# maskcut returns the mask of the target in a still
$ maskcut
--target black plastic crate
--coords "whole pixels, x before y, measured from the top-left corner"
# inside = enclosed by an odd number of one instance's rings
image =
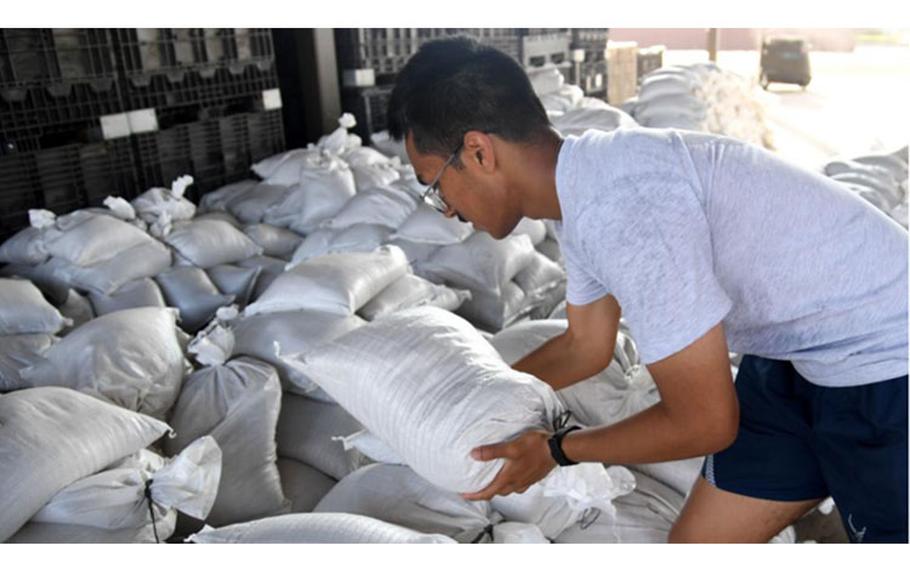
[[[575,28],[571,29],[572,41],[571,49],[583,49],[585,52],[585,63],[605,61],[605,53],[606,45],[609,38],[609,29],[605,28]]]
[[[165,128],[173,124],[246,112],[255,112],[263,110],[262,91],[279,88],[277,74],[273,66],[263,70],[255,66],[248,66],[236,74],[225,68],[216,70],[212,76],[205,77],[196,72],[189,72],[181,76],[180,81],[172,82],[164,75],[151,76],[147,84],[138,85],[126,79],[122,87],[125,110],[135,110],[155,107],[160,126]]]
[[[137,81],[144,76],[164,74],[174,77],[189,71],[196,71],[204,75],[211,73],[216,69],[228,66],[238,69],[248,65],[271,66],[274,60],[274,50],[271,38],[271,30],[263,28],[129,28],[111,29],[118,66],[122,74]]]
[[[662,47],[652,47],[639,50],[637,56],[637,76],[639,80],[645,75],[663,66],[663,57],[664,51]]]
[[[73,143],[101,140],[99,116],[123,112],[108,30],[99,29],[2,29],[0,33],[0,153],[35,150]]]
[[[585,92],[586,96],[602,98],[606,96],[607,84],[607,61],[582,62],[576,67],[573,65],[571,69],[571,74],[570,82],[579,86]]]
[[[193,175],[194,181],[188,191],[188,196],[195,201],[206,193],[228,183],[249,177],[249,168],[255,161],[280,152],[285,148],[280,109],[258,113],[246,113],[178,125],[161,131],[134,135],[133,140],[136,157],[139,185],[144,188],[156,186],[168,187],[173,180],[184,174]]]
[[[418,28],[336,28],[334,32],[338,65],[341,71],[355,69],[373,69],[379,82],[393,78],[404,66],[410,57],[418,51],[421,42],[436,37],[435,32],[422,36]]]
[[[14,29],[0,29],[0,94],[10,98],[16,96],[5,91],[27,85],[43,85],[71,82],[87,82],[95,79],[106,80],[115,73],[115,65],[112,57],[111,40],[107,29],[18,28]]]
[[[390,85],[355,89],[345,89],[342,94],[342,106],[344,111],[350,112],[355,116],[357,123],[354,130],[363,140],[365,144],[369,144],[371,134],[388,129],[388,106],[393,86]]]
[[[28,224],[28,210],[34,208],[49,209],[60,214],[79,208],[100,205],[108,195],[118,195],[128,199],[138,195],[131,144],[128,138],[93,144],[75,144],[31,152],[20,152],[0,157],[0,239],[4,239]]]

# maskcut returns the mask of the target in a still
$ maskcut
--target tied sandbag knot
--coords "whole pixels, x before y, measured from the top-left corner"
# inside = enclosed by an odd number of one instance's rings
[[[156,544],[160,544],[160,541],[157,529],[151,490],[153,479],[149,479],[145,482],[144,497],[147,501],[152,523],[153,531],[155,538]]]
[[[471,544],[481,543],[484,539],[484,536],[488,535],[490,540],[493,541],[493,531],[494,527],[493,524],[488,524],[471,542]]]

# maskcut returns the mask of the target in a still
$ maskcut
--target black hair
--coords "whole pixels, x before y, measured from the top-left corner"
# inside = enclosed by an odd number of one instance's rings
[[[457,36],[428,42],[421,47],[400,72],[390,98],[388,112],[389,130],[392,137],[401,140],[410,130],[417,151],[447,157],[460,145],[466,132],[476,130],[493,134],[512,142],[534,143],[550,131],[550,121],[525,72],[518,62],[499,50],[467,37]]]

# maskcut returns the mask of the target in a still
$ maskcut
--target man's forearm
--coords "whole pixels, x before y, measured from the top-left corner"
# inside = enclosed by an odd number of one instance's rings
[[[616,424],[572,432],[564,438],[562,445],[565,455],[574,461],[583,462],[601,462],[609,464],[630,464],[662,462],[702,456],[719,451],[732,443],[735,436],[735,427],[731,438],[729,427],[711,425],[723,423],[723,418],[702,417],[698,419],[684,420],[670,416],[664,403],[659,402],[653,406]]]
[[[592,376],[606,368],[612,359],[613,345],[604,345],[604,355],[598,359],[592,360],[589,354],[584,353],[574,346],[568,335],[563,334],[553,338],[531,353],[514,364],[513,368],[519,371],[531,374],[547,383],[555,390],[559,390]]]

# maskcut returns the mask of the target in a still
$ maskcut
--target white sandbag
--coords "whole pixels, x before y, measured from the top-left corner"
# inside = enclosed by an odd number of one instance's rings
[[[288,167],[291,164],[297,163],[295,174],[285,185],[291,185],[299,182],[299,159],[304,155],[314,150],[301,148],[288,151],[271,156],[256,163],[251,166],[251,170],[263,180],[269,180],[269,178],[277,178],[280,170],[294,170]],[[272,183],[279,183],[277,179],[272,179]],[[282,173],[282,177],[287,174]]]
[[[890,185],[895,184],[901,178],[896,178],[888,168],[876,165],[866,164],[852,160],[836,160],[826,164],[823,169],[823,173],[828,176],[832,176],[845,173],[860,173],[877,179],[882,183]]]
[[[262,222],[269,208],[285,199],[288,193],[288,188],[282,185],[275,185],[263,182],[251,189],[237,196],[226,204],[226,209],[240,221],[244,224],[253,224]]]
[[[456,493],[439,489],[420,477],[407,466],[382,464],[372,464],[353,472],[340,481],[319,503],[313,512],[320,513],[350,513],[373,518],[418,531],[444,535],[462,543],[482,542],[487,539],[490,526],[496,524],[501,518],[486,501],[468,501]]]
[[[830,176],[836,181],[855,184],[867,187],[873,190],[886,199],[887,207],[894,207],[901,201],[902,195],[899,188],[894,184],[883,183],[881,179],[859,172],[846,172]]]
[[[249,268],[228,264],[212,267],[205,271],[213,283],[222,294],[234,297],[234,302],[238,304],[240,309],[244,308],[251,299],[253,295],[260,275],[263,269],[257,266]]]
[[[167,305],[158,285],[152,278],[141,278],[125,284],[114,292],[106,295],[92,292],[89,297],[96,314],[100,316],[117,311],[142,307],[166,307]]]
[[[234,355],[247,355],[270,363],[277,369],[284,388],[293,391],[313,396],[319,388],[308,377],[283,362],[278,354],[304,353],[315,349],[366,323],[360,317],[340,315],[313,310],[293,310],[242,317],[233,321],[230,325],[235,337]]]
[[[414,242],[398,238],[390,237],[388,244],[396,246],[402,249],[415,272],[419,271],[422,264],[434,254],[440,245]]]
[[[59,311],[64,318],[72,320],[73,324],[71,328],[65,328],[57,334],[63,337],[70,331],[93,319],[96,315],[95,311],[91,302],[88,298],[80,294],[74,290],[70,289],[66,302],[58,308]]]
[[[397,229],[417,208],[418,202],[408,193],[398,190],[375,186],[361,191],[351,198],[335,216],[322,223],[321,228],[342,229],[358,224],[375,224]]]
[[[348,130],[356,126],[357,122],[353,114],[349,113],[343,113],[338,119],[339,127],[329,134],[320,137],[316,145],[320,149],[332,155],[339,155],[362,146],[362,140],[358,135],[349,133]]]
[[[232,295],[222,295],[205,271],[197,267],[175,267],[156,276],[155,280],[159,285],[168,305],[177,308],[180,314],[179,324],[181,328],[190,333],[194,333],[203,327],[211,320],[218,308],[231,304],[236,298]]]
[[[340,513],[300,513],[277,516],[215,529],[208,527],[189,537],[187,541],[202,544],[250,543],[327,544],[362,544],[375,543],[402,544],[455,543],[453,539],[440,535],[425,534],[370,518]]]
[[[28,280],[18,279],[0,278],[0,335],[33,334],[55,334],[67,326],[72,326],[73,321],[63,317],[57,309],[45,300],[38,288]]]
[[[289,230],[265,224],[258,224],[245,227],[243,232],[257,245],[263,250],[263,254],[270,256],[289,260],[293,254],[295,249],[299,246],[303,239],[295,233]]]
[[[421,307],[388,315],[349,333],[321,349],[305,356],[287,358],[288,362],[306,373],[377,437],[383,441],[419,475],[440,488],[461,493],[485,489],[503,465],[503,460],[480,462],[469,457],[472,449],[481,445],[501,442],[531,428],[551,428],[563,410],[554,392],[543,382],[509,368],[485,339],[466,321],[439,308]],[[604,506],[612,481],[605,471],[597,481],[601,485],[572,486],[573,468],[558,468],[539,484],[561,495],[566,507],[591,506],[587,499],[592,498]]]
[[[535,252],[527,267],[516,274],[514,281],[527,295],[534,296],[545,294],[567,280],[566,272],[556,263],[540,253]]]
[[[275,204],[265,213],[264,222],[274,225],[289,228],[301,234],[306,234],[312,231],[322,222],[335,215],[356,192],[353,174],[346,163],[336,157],[310,153],[302,166],[298,166],[296,181],[290,184],[289,192],[283,200]]]
[[[168,431],[168,426],[159,420],[111,405],[70,389],[49,387],[27,389],[0,396],[0,421],[3,431],[0,441],[0,505],[0,543],[18,531],[54,494],[77,480],[97,472],[108,465],[149,445]]]
[[[643,474],[635,473],[636,487],[631,493],[619,497],[613,501],[616,512],[614,516],[600,515],[590,515],[571,526],[553,540],[557,543],[666,543],[671,529],[678,517],[685,500],[683,496],[672,489]]]
[[[312,512],[322,498],[336,485],[337,481],[313,467],[294,459],[278,457],[277,464],[281,478],[283,492],[291,504],[291,513],[307,513]]]
[[[379,151],[389,157],[398,157],[403,164],[409,164],[409,158],[406,151],[404,140],[396,140],[392,138],[387,130],[383,130],[370,135],[370,144]]]
[[[519,286],[513,282],[507,282],[502,288],[501,293],[490,292],[486,290],[471,290],[471,298],[466,301],[456,310],[457,314],[466,319],[481,329],[497,331],[511,325],[516,321],[530,312],[535,306],[534,298],[529,298]]]
[[[485,232],[477,232],[462,243],[441,248],[423,265],[423,269],[436,275],[455,287],[488,292],[495,294],[501,291],[502,287],[533,261],[535,251],[528,235],[511,236],[499,240],[495,239]]]
[[[167,460],[149,450],[141,450],[136,454],[123,459],[100,472],[78,480],[54,495],[48,503],[32,517],[31,522],[89,526],[112,531],[131,529],[139,531],[148,526],[158,540],[163,541],[173,535],[178,510],[196,518],[206,518],[214,502],[221,470],[221,452],[212,437],[202,437],[174,458]]]
[[[36,265],[48,260],[49,254],[44,244],[44,230],[29,226],[19,231],[0,245],[0,263],[25,264]]]
[[[249,305],[244,311],[245,315],[307,309],[342,315],[352,315],[383,289],[407,272],[407,259],[399,248],[392,246],[383,246],[370,253],[340,253],[313,258],[292,268],[277,278],[255,303]]]
[[[79,266],[86,267],[110,260],[125,251],[134,247],[152,242],[153,238],[140,229],[108,215],[89,215],[69,229],[48,229],[45,235],[44,245],[49,254]]]
[[[907,159],[907,146],[891,154],[871,154],[859,156],[852,159],[856,162],[867,165],[880,167],[888,170],[898,182],[907,177],[908,166]]]
[[[53,263],[49,261],[35,266],[24,264],[10,264],[0,268],[0,276],[9,278],[10,277],[25,279],[33,283],[41,292],[44,297],[54,306],[60,306],[66,302],[69,297],[70,286],[68,282],[54,274]]]
[[[408,308],[426,305],[436,306],[449,311],[454,311],[472,296],[468,291],[451,289],[445,286],[435,284],[413,274],[407,274],[388,286],[359,310],[357,314],[369,321],[381,316]]]
[[[663,96],[672,95],[693,95],[695,88],[695,82],[688,76],[684,74],[662,74],[647,77],[643,79],[639,90],[638,99],[640,103],[646,103],[652,100]]]
[[[349,436],[363,429],[362,425],[338,404],[314,400],[307,397],[285,392],[283,396],[276,437],[279,456],[294,459],[313,467],[336,480],[342,479],[362,465],[363,458],[357,451],[346,451],[344,445],[335,438]]]
[[[511,235],[527,235],[531,240],[533,246],[537,246],[546,238],[547,234],[546,224],[542,221],[538,219],[534,219],[523,217],[513,230]]]
[[[262,249],[241,232],[226,222],[214,220],[197,220],[178,225],[163,239],[182,256],[200,268],[210,268],[220,264],[235,263],[262,253]]]
[[[272,283],[279,276],[284,274],[287,264],[284,260],[262,255],[257,255],[248,259],[235,263],[236,266],[247,268],[258,268],[261,270],[256,280],[255,287],[252,294],[247,302],[257,299]]]
[[[397,168],[401,164],[396,159],[392,160],[372,148],[362,147],[355,150],[357,154],[367,151],[381,157],[381,161],[373,161],[372,157],[365,159],[358,157],[353,161],[348,161],[355,181],[356,188],[360,191],[376,188],[386,188],[400,179],[400,174]],[[351,153],[347,153],[342,156],[347,162]]]
[[[549,237],[536,247],[539,252],[551,260],[561,264],[563,261],[561,250],[558,241],[555,239],[551,239]]]
[[[598,108],[586,107],[571,109],[565,112],[559,117],[552,120],[553,126],[564,136],[574,135],[579,136],[588,130],[593,129],[609,132],[621,127],[632,127],[637,126],[636,121],[628,114],[620,109],[604,104],[607,108]]]
[[[207,193],[202,196],[198,209],[198,213],[204,213],[216,211],[226,211],[227,204],[231,201],[250,191],[259,183],[257,180],[247,179],[225,185],[218,189]]]
[[[550,110],[556,110],[565,112],[577,107],[584,97],[584,91],[576,85],[563,85],[556,91],[539,97],[545,109]]]
[[[217,220],[226,222],[240,230],[244,229],[242,223],[235,217],[227,211],[217,210],[197,215],[193,218],[196,220]]]
[[[164,441],[164,449],[170,456],[177,453],[201,436],[213,436],[222,451],[222,471],[216,499],[206,522],[216,526],[287,512],[289,505],[283,494],[276,459],[275,433],[281,401],[280,381],[273,367],[251,358],[241,357],[223,364],[202,368],[187,378],[171,416],[170,423],[177,435]]]
[[[532,524],[513,522],[504,522],[498,524],[493,527],[493,542],[497,544],[546,544],[551,542],[546,538],[540,528]]]
[[[150,189],[136,197],[131,203],[133,208],[140,218],[150,225],[163,225],[168,221],[184,221],[192,219],[196,212],[196,205],[184,197],[186,189],[193,181],[192,176],[181,176],[174,181],[169,189],[157,187]]]
[[[15,534],[6,541],[7,543],[28,544],[112,544],[155,543],[154,531],[152,525],[147,525],[138,529],[107,530],[89,526],[70,524],[28,522]],[[174,530],[169,524],[158,523],[159,534]]]
[[[294,267],[307,260],[328,254],[350,252],[370,252],[387,242],[393,230],[383,225],[371,224],[356,224],[342,229],[322,228],[310,233],[293,253],[288,266]]]
[[[527,73],[532,87],[536,95],[541,96],[556,92],[564,85],[565,81],[563,74],[556,67],[547,67],[539,69],[528,69]]]
[[[101,294],[110,294],[131,281],[156,275],[171,266],[172,256],[169,248],[157,240],[151,239],[150,241],[128,249],[112,259],[87,267],[81,267],[59,258],[51,258],[43,267],[55,281],[83,291]]]
[[[596,463],[582,463],[571,467],[557,468],[542,481],[530,487],[525,493],[494,497],[490,503],[506,520],[536,525],[547,538],[553,539],[579,520],[593,514],[600,514],[612,519],[615,515],[614,499],[632,491],[635,486],[635,478],[629,470],[620,466],[605,467]]]
[[[51,334],[26,334],[24,335],[14,335],[0,336],[0,393],[30,387],[29,383],[23,381],[20,376],[20,371],[43,360],[42,355],[59,340]]]
[[[462,222],[454,217],[450,218],[446,217],[422,202],[397,230],[391,238],[405,240],[417,243],[440,245],[450,245],[460,243],[466,239],[474,233],[474,229],[471,224]]]
[[[21,371],[21,378],[34,386],[65,386],[113,403],[118,406],[160,418],[170,409],[177,397],[184,375],[191,368],[186,360],[176,324],[176,310],[169,308],[139,308],[115,312],[95,319],[76,329],[44,353],[45,360]]]
[[[660,399],[658,390],[646,368],[639,364],[637,349],[628,334],[620,330],[617,334],[613,360],[607,368],[594,376],[557,391],[558,397],[579,423],[589,426],[610,425],[636,414],[657,403]],[[539,320],[522,323],[500,332],[492,339],[492,343],[509,365],[513,364],[553,337],[564,332],[568,325],[567,320]],[[648,464],[628,464],[631,470],[644,473],[669,486],[683,495],[687,495],[699,475],[703,458],[697,457],[681,460]]]

